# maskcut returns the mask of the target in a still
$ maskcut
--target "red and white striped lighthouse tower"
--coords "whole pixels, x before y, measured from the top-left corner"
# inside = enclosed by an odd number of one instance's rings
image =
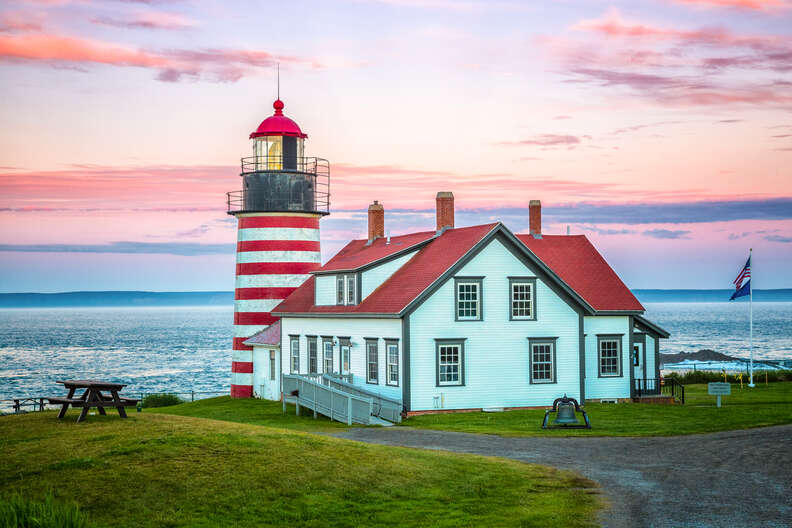
[[[277,320],[271,313],[272,309],[307,279],[310,272],[320,267],[320,217],[329,214],[329,163],[325,159],[304,157],[304,142],[307,137],[294,121],[283,115],[284,104],[279,99],[274,102],[274,114],[263,121],[250,137],[253,142],[253,156],[241,158],[242,190],[228,193],[228,213],[238,218],[238,229],[231,397],[241,398],[253,396],[253,349],[243,342]]]

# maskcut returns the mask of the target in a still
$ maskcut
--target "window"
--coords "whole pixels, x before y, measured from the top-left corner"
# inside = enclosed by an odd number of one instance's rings
[[[555,360],[556,338],[545,338],[541,339],[533,338],[529,338],[530,358],[530,383],[534,384],[549,383],[556,383]]]
[[[276,359],[275,354],[276,354],[274,350],[270,350],[270,380],[275,380],[276,378]]]
[[[333,360],[333,341],[332,337],[323,337],[323,373],[334,373]]]
[[[640,346],[638,345],[634,345],[633,350],[633,366],[640,366]]]
[[[455,278],[455,284],[456,306],[455,319],[459,321],[472,320],[482,320],[481,300],[482,278]]]
[[[399,366],[399,351],[398,342],[394,340],[386,340],[386,350],[387,362],[386,383],[388,385],[395,386],[399,386],[399,377],[400,373]]]
[[[621,370],[621,336],[598,335],[599,367],[599,377],[618,377],[622,375]]]
[[[348,305],[352,305],[356,304],[356,275],[346,275],[347,289],[347,295],[346,302]]]
[[[510,299],[510,320],[536,320],[535,302],[536,278],[509,277]]]
[[[337,299],[336,304],[341,305],[345,304],[345,275],[337,275]]]
[[[366,357],[367,367],[366,369],[367,383],[378,384],[378,340],[366,338]]]
[[[464,385],[464,345],[462,340],[436,340],[437,364],[437,386],[443,386]]]
[[[299,336],[290,336],[291,367],[291,373],[299,373],[300,367],[300,359],[299,340]]]
[[[318,372],[318,353],[317,346],[318,348],[317,340],[317,336],[307,336],[308,346],[308,370],[309,374],[314,374]]]
[[[341,374],[349,374],[350,370],[350,342],[349,338],[339,338],[340,346],[340,368]]]
[[[336,282],[337,280],[336,289],[336,305],[352,305],[357,304],[356,291],[357,282],[356,282],[357,278],[355,274],[349,274],[345,275],[337,275]]]

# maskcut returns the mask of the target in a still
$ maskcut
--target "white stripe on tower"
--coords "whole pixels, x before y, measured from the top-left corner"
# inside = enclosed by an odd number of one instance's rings
[[[245,340],[279,319],[271,315],[271,310],[308,278],[310,272],[319,268],[321,259],[320,252],[319,215],[300,213],[249,213],[238,215],[238,235],[232,371],[231,397],[251,397],[253,393],[253,368],[252,347],[243,344]]]

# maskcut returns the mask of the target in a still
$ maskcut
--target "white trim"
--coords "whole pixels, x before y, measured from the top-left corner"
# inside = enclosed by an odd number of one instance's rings
[[[321,251],[242,251],[237,253],[237,263],[255,263],[278,262],[311,263],[317,263],[321,261]]]
[[[289,241],[293,240],[298,241],[320,241],[320,230],[317,228],[244,228],[238,230],[238,241],[256,241],[279,240]]]
[[[310,275],[306,274],[261,274],[259,275],[237,275],[236,280],[236,288],[271,287],[298,287],[304,283]]]

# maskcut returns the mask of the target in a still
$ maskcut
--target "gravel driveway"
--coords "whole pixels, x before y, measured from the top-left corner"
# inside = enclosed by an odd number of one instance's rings
[[[603,513],[602,525],[611,527],[792,527],[792,424],[756,429],[674,437],[610,438],[516,438],[416,429],[401,427],[351,429],[333,436],[372,443],[497,456],[573,470],[599,483],[611,504],[611,508]]]

